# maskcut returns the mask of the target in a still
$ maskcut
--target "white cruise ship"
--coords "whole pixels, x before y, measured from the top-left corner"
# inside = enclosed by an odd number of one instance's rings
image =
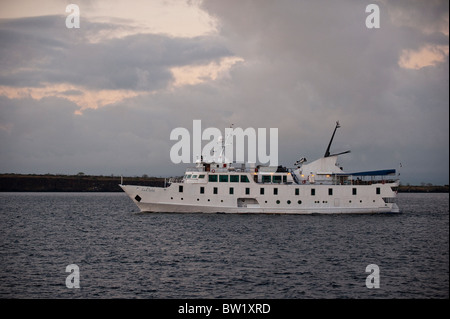
[[[131,185],[120,185],[142,212],[207,213],[320,214],[365,213],[396,213],[400,212],[396,202],[397,191],[399,184],[395,169],[358,172],[345,172],[337,164],[337,157],[351,151],[330,155],[330,147],[339,124],[338,121],[324,156],[308,164],[305,157],[298,161],[293,168],[263,166],[252,164],[236,166],[229,163],[207,163],[202,160],[197,161],[196,166],[186,170],[184,177],[170,180],[165,187],[150,187]]]

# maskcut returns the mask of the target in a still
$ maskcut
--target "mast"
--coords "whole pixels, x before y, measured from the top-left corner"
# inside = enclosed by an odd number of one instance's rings
[[[341,127],[340,126],[339,121],[337,121],[336,124],[335,128],[330,141],[326,150],[324,157],[329,157],[330,155],[330,148],[336,132],[337,128]]]

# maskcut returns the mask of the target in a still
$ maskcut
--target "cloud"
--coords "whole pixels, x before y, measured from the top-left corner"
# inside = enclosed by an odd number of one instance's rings
[[[16,97],[26,95],[36,98],[47,96],[63,96],[79,105],[80,110],[99,107],[140,94],[148,94],[155,91],[168,88],[173,82],[180,80],[174,78],[174,70],[178,70],[177,77],[181,76],[183,68],[188,68],[192,65],[217,65],[215,73],[224,68],[230,52],[221,42],[220,38],[212,36],[202,36],[191,38],[172,37],[159,34],[136,34],[118,38],[107,38],[97,42],[88,41],[94,34],[101,35],[105,29],[111,32],[123,29],[123,24],[99,23],[84,19],[82,29],[67,29],[64,25],[64,16],[43,16],[0,21],[0,40],[3,44],[1,50],[0,90],[9,97]],[[79,94],[66,95],[68,90],[75,91]]]
[[[290,166],[303,155],[312,160],[324,154],[336,120],[342,122],[331,151],[353,150],[339,159],[346,170],[397,168],[401,161],[403,182],[448,184],[448,118],[449,114],[448,71],[448,36],[441,27],[448,15],[439,10],[446,5],[439,1],[427,7],[419,2],[380,1],[381,29],[367,29],[365,25],[367,3],[351,1],[221,1],[209,0],[202,3],[202,10],[216,21],[216,33],[186,37],[136,32],[134,24],[112,19],[98,20],[85,19],[79,31],[60,28],[64,17],[51,16],[8,20],[0,22],[0,39],[4,45],[0,49],[0,93],[1,99],[0,138],[4,151],[1,158],[4,171],[29,172],[84,172],[94,174],[181,175],[184,168],[170,163],[169,152],[174,142],[169,140],[170,131],[177,127],[191,128],[193,119],[201,119],[203,128],[216,127],[222,130],[233,123],[236,127],[279,128],[279,163]],[[419,25],[413,25],[405,18],[393,19],[401,14],[418,18]],[[52,127],[50,119],[62,121]],[[82,108],[82,116],[74,114]],[[121,36],[113,37],[115,29]]]
[[[449,36],[449,2],[440,0],[423,1],[419,0],[409,0],[387,1],[385,0],[380,2],[382,2],[388,10],[390,22],[393,24],[402,28],[403,26],[416,29],[425,34],[430,34],[439,32]]]
[[[432,66],[445,61],[446,57],[448,57],[449,51],[449,47],[444,45],[438,46],[425,45],[425,46],[418,50],[403,50],[399,60],[399,66],[403,68],[415,69],[419,69],[428,66]]]
[[[117,39],[110,39],[95,43],[87,42],[86,38],[93,30],[97,33],[105,29],[120,29],[121,25],[83,22],[83,27],[77,30],[64,28],[62,16],[46,16],[3,21],[0,26],[1,30],[0,39],[3,44],[1,52],[2,59],[0,63],[5,66],[0,75],[0,84],[19,87],[33,86],[38,87],[46,83],[66,83],[98,89],[127,89],[151,91],[164,87],[173,79],[169,68],[195,63],[205,63],[231,54],[215,37],[177,38],[153,34],[139,34]]]

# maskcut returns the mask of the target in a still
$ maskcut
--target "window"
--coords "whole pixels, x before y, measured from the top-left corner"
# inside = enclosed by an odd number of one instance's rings
[[[353,195],[357,195],[357,188],[352,188],[352,193]]]
[[[179,192],[183,192],[183,185],[179,185]]]
[[[200,177],[198,178],[204,178],[206,176],[203,174],[198,176]]]
[[[234,194],[234,189],[235,188],[231,187],[229,189],[229,194],[232,195]]]
[[[299,195],[299,188],[296,188],[295,191],[295,195]]]
[[[228,175],[219,175],[219,182],[228,182]]]
[[[274,188],[273,190],[273,194],[276,195],[278,195],[278,188]]]
[[[328,195],[332,196],[333,194],[333,190],[334,189],[330,188],[328,190]]]
[[[233,183],[239,182],[239,175],[230,175],[230,182],[235,182]]]
[[[243,182],[248,183],[249,181],[248,177],[246,176],[248,175],[240,175],[240,181]]]
[[[264,195],[264,188],[260,188],[260,195]]]
[[[281,176],[277,175],[274,175],[272,181],[273,179],[273,183],[281,183]]]
[[[313,187],[311,190],[311,196],[315,196],[315,190]]]
[[[219,188],[215,187],[213,189],[213,194],[218,194],[218,189]]]
[[[280,200],[277,200],[276,203],[279,204],[280,204]]]
[[[287,204],[291,204],[291,201],[289,200],[288,199]]]
[[[217,182],[217,175],[211,175],[210,173],[209,178],[209,182]]]
[[[381,192],[381,191],[380,187],[377,187],[376,189],[376,193],[378,196]]]
[[[283,175],[283,183],[287,183],[287,176],[285,175]]]
[[[302,204],[302,201],[300,200],[298,200],[298,204]]]
[[[204,194],[204,190],[205,191],[204,187],[200,187],[200,194]]]
[[[245,194],[248,195],[250,195],[250,188],[246,188],[245,190]]]
[[[270,183],[271,181],[271,176],[269,175],[263,175],[262,178],[262,182],[265,183]]]

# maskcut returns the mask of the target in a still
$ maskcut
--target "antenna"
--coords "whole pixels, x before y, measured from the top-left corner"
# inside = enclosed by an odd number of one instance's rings
[[[325,153],[324,157],[329,157],[330,155],[330,148],[336,132],[337,128],[341,127],[340,126],[339,121],[337,121],[336,124],[335,128],[330,141]]]
[[[225,153],[226,147],[228,145],[233,145],[231,144],[227,144],[227,141],[234,135],[231,134],[227,134],[224,139],[221,135],[221,137],[219,137],[219,141],[217,142],[221,143],[221,151],[219,157],[222,163],[225,163],[226,159]],[[233,128],[234,124],[232,124],[231,123],[230,128]]]

